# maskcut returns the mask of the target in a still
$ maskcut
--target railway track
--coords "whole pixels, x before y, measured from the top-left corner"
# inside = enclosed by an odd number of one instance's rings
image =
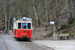
[[[26,41],[16,41],[22,45],[27,47],[31,49],[32,50],[51,50],[51,48],[46,47],[35,43],[30,40]],[[10,36],[11,38],[13,37],[11,36]]]
[[[52,50],[52,49],[38,44],[31,41],[18,41],[13,38],[13,36],[9,35],[2,35],[4,36],[0,36],[0,38],[2,41],[5,47],[5,50]],[[15,49],[15,47],[16,47],[16,48]]]
[[[2,39],[4,46],[5,44],[6,50],[9,50],[6,43],[4,41],[2,37],[0,35],[1,40]]]
[[[31,49],[32,50],[47,50],[47,48],[40,45],[36,44],[30,40],[26,41],[19,41],[15,40],[22,45],[27,47]],[[9,37],[14,38],[12,36]],[[13,40],[14,40],[14,39],[13,38]]]
[[[18,41],[19,43],[28,47],[32,49],[30,50],[52,50],[52,49],[41,45],[34,43],[30,41],[31,42],[27,41],[20,41],[22,42]]]

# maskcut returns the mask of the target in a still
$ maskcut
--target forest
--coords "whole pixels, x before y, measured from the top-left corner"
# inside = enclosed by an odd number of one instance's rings
[[[38,28],[42,31],[42,29],[46,30],[44,32],[48,31],[46,32],[50,33],[50,23],[49,25],[50,20],[54,20],[55,21],[54,30],[55,31],[61,32],[60,31],[63,33],[71,33],[75,31],[75,25],[74,27],[75,23],[75,0],[0,0],[0,32],[1,30],[5,32],[10,32],[8,31],[13,29],[13,20],[14,16],[17,20],[20,18],[25,17],[32,18],[33,24],[33,28],[38,31],[39,31]]]

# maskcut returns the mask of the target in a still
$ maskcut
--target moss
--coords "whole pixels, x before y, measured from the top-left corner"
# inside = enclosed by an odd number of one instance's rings
[[[71,25],[70,24],[66,24],[64,28],[67,29],[71,27]]]
[[[71,33],[70,34],[70,35],[68,36],[73,37],[75,36],[75,34]]]
[[[63,33],[73,33],[72,29],[70,28],[66,29],[65,30],[64,28]]]
[[[45,38],[46,38],[46,36],[42,36]]]
[[[48,34],[47,35],[47,36],[51,36],[51,33],[50,33]]]
[[[45,28],[45,31],[47,31],[47,28]]]
[[[72,24],[73,22],[73,18],[71,16],[68,20],[68,24]]]
[[[66,29],[70,30],[67,32],[70,33],[72,33],[73,32],[71,28],[73,26],[75,26],[75,18],[72,18],[72,17],[67,20],[69,20],[67,24],[66,24],[64,28],[63,33],[68,33],[65,31],[68,31]]]

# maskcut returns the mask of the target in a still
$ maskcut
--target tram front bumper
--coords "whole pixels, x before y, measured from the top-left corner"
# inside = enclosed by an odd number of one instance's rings
[[[27,38],[27,36],[22,36],[22,38]]]

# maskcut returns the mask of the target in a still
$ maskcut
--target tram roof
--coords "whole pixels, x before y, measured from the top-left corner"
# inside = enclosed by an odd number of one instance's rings
[[[13,21],[15,22],[32,22],[32,18],[28,18],[25,17],[21,18],[18,20]]]

